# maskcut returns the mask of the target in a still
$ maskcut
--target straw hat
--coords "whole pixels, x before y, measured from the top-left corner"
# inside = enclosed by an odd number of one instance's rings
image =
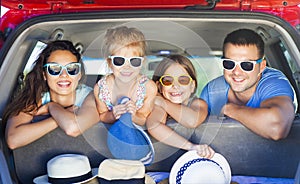
[[[76,183],[78,184],[87,182],[91,180],[96,177],[98,172],[98,168],[92,169],[91,169],[89,161],[87,156],[76,154],[63,154],[57,156],[53,158],[47,162],[47,175],[44,175],[34,178],[33,182],[37,184],[62,183]]]
[[[226,159],[219,153],[215,153],[211,159],[207,159],[199,156],[195,150],[189,151],[184,154],[176,161],[172,167],[170,174],[169,181],[170,184],[217,184],[215,183],[222,184],[229,184],[231,180],[231,170],[229,165]]]
[[[116,183],[121,184],[126,183],[131,184],[136,183],[155,184],[155,181],[149,176],[145,173],[145,167],[144,165],[141,161],[133,160],[111,159],[106,159],[99,164],[98,175],[101,184],[104,183]]]

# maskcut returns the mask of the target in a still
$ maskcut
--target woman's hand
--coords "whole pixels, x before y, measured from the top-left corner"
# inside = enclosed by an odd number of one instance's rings
[[[49,114],[49,103],[48,103],[44,105],[43,105],[40,107],[38,109],[35,115],[36,116]]]

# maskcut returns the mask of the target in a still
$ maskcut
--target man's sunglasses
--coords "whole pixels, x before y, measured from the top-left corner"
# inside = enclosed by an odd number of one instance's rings
[[[46,68],[48,74],[53,76],[57,76],[61,74],[64,69],[67,71],[68,75],[72,75],[73,76],[79,74],[81,71],[81,63],[70,63],[64,66],[60,64],[56,63],[48,63],[43,66]]]
[[[129,62],[132,67],[140,67],[142,65],[142,61],[145,59],[142,57],[129,57],[129,58],[121,56],[110,56],[108,57],[112,60],[112,64],[117,67],[119,67],[125,64],[126,61],[130,61]]]
[[[193,79],[189,76],[188,75],[184,75],[176,77],[169,75],[164,75],[160,77],[159,82],[164,86],[169,86],[173,85],[175,79],[177,79],[178,83],[181,85],[185,86],[190,84]]]
[[[230,71],[234,69],[235,69],[236,65],[238,64],[242,70],[246,72],[250,72],[254,70],[254,68],[255,64],[260,63],[263,61],[263,58],[261,58],[257,60],[251,61],[252,60],[246,61],[237,61],[230,59],[222,57],[221,59],[223,64],[223,68]]]

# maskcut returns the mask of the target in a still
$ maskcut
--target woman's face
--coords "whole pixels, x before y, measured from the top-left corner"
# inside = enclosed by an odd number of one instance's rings
[[[164,76],[169,76],[173,77],[173,82],[172,84],[168,86],[163,86],[161,83],[161,91],[164,97],[170,101],[177,104],[183,104],[187,105],[187,104],[192,93],[194,92],[195,88],[195,81],[191,79],[189,74],[188,73],[180,64],[176,63],[174,63],[165,71]],[[178,81],[178,79],[180,80],[182,84]],[[188,79],[187,75],[188,76],[190,77]]]
[[[51,97],[54,97],[56,95],[60,96],[59,95],[63,96],[72,95],[74,94],[79,81],[81,77],[81,73],[80,68],[78,74],[76,74],[78,72],[74,72],[78,66],[73,65],[69,63],[78,63],[76,56],[71,53],[70,51],[64,50],[57,50],[53,52],[52,52],[49,58],[48,59],[47,64],[60,64],[56,66],[51,66],[51,70],[49,70],[48,69],[44,70],[44,76],[47,81],[50,91]],[[51,75],[48,71],[51,71],[52,68],[56,72],[55,75]],[[67,67],[70,72],[70,74],[69,75],[65,67],[64,69],[63,67],[67,65]],[[61,70],[59,65],[63,66]],[[77,75],[70,75],[71,74],[75,74]],[[60,68],[61,72],[59,74]]]

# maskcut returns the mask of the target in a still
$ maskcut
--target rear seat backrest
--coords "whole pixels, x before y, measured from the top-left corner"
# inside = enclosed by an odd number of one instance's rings
[[[47,134],[38,140],[26,146],[13,150],[13,154],[16,172],[18,178],[20,182],[25,184],[32,183],[33,179],[38,176],[43,175],[47,173],[46,167],[47,161],[56,156],[60,154],[69,153],[77,153],[87,155],[91,164],[91,168],[98,167],[101,161],[110,156],[110,154],[106,146],[106,142],[107,128],[104,124],[100,123],[87,130],[84,134],[75,138],[67,135],[59,128]]]

